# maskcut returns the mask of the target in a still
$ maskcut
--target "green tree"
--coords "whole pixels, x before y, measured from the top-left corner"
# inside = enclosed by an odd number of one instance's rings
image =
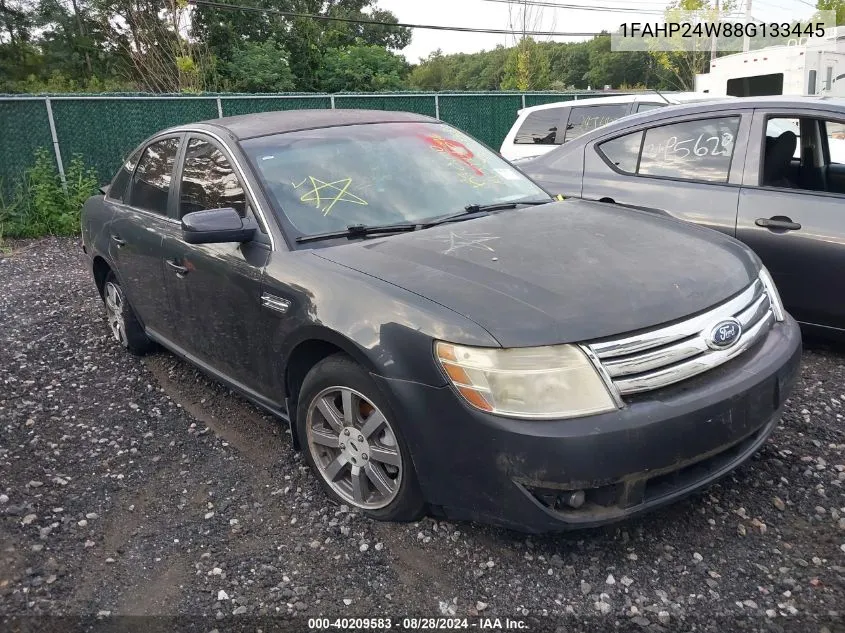
[[[226,89],[238,92],[282,92],[294,90],[295,85],[295,79],[291,71],[286,57],[287,53],[282,48],[278,46],[272,37],[263,42],[247,42],[233,52],[232,59],[225,68],[223,82]]]
[[[816,7],[817,11],[831,11],[835,12],[836,20],[836,25],[845,25],[845,0],[817,0]]]
[[[647,52],[615,52],[611,50],[611,40],[609,35],[601,35],[589,41],[587,48],[587,65],[588,69],[584,76],[588,85],[594,88],[603,88],[606,84],[616,89],[622,86],[641,85],[654,85],[656,80],[655,69],[656,63]]]
[[[443,55],[442,50],[439,49],[431,53],[416,66],[412,71],[409,78],[409,82],[412,87],[419,90],[432,91],[438,91],[443,90],[447,79],[447,71],[448,62],[447,57]]]
[[[320,86],[323,91],[330,92],[352,91],[365,92],[399,90],[405,87],[404,79],[407,74],[408,66],[404,58],[376,45],[358,44],[341,49],[331,49],[323,56],[323,63],[319,73]]]
[[[501,88],[507,90],[543,90],[548,88],[550,84],[550,66],[548,57],[545,50],[535,41],[529,37],[525,37],[510,51],[505,64]]]
[[[410,42],[411,32],[406,28],[381,25],[361,24],[285,17],[272,11],[288,11],[364,20],[396,23],[396,18],[391,12],[378,9],[374,0],[257,0],[251,5],[269,9],[267,13],[226,10],[199,5],[194,12],[192,34],[207,45],[211,54],[225,66],[232,61],[235,52],[245,41],[260,42],[273,38],[277,45],[286,51],[289,66],[295,78],[295,89],[305,91],[318,90],[320,81],[319,77],[324,55],[335,49],[343,49],[359,42],[388,49],[401,49]]]
[[[550,66],[550,76],[553,82],[558,82],[563,88],[570,87],[582,89],[587,87],[587,80],[590,69],[590,51],[588,42],[579,42],[575,43],[553,43],[543,44],[548,50]]]
[[[689,41],[679,37],[672,39],[663,38],[662,44],[668,45],[669,50],[654,50],[649,52],[652,58],[663,71],[671,87],[682,90],[694,90],[695,84],[695,76],[708,70],[711,56],[710,46],[694,50],[687,50]],[[678,22],[689,21],[688,17],[682,17],[681,12],[694,11],[698,13],[699,19],[706,21],[718,21],[718,15],[714,6],[707,0],[676,0],[666,8],[666,22]],[[727,12],[732,10],[734,3],[728,0],[720,5],[722,11]]]

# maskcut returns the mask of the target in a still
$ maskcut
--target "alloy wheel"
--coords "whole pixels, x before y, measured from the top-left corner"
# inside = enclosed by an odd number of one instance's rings
[[[127,346],[128,342],[127,340],[125,322],[123,314],[124,310],[124,298],[120,287],[112,282],[108,282],[105,287],[104,298],[109,326],[115,339],[123,346]]]
[[[345,502],[362,509],[379,509],[388,505],[397,497],[403,476],[403,462],[396,435],[387,419],[374,403],[361,393],[346,387],[329,387],[316,395],[309,405],[306,420],[306,430],[308,447],[319,472],[328,484]]]

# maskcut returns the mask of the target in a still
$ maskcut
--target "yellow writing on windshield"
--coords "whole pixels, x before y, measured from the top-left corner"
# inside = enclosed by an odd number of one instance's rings
[[[327,216],[338,202],[346,202],[361,205],[368,205],[368,202],[348,191],[352,182],[352,178],[347,178],[328,182],[309,176],[297,184],[291,183],[297,190],[310,180],[311,189],[301,196],[300,201],[305,202],[313,202],[316,208],[321,210]]]

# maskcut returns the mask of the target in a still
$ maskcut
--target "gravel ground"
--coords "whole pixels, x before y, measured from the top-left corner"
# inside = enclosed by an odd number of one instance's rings
[[[499,529],[427,519],[415,524],[378,524],[326,501],[300,456],[292,451],[286,427],[168,353],[160,352],[139,360],[122,351],[109,337],[103,311],[77,239],[12,243],[13,252],[0,260],[0,620],[25,615],[187,615],[208,618],[208,630],[261,615],[305,625],[302,616],[393,617],[411,615],[518,618],[533,630],[579,630],[710,631],[749,630],[844,631],[845,595],[845,347],[807,346],[801,378],[780,427],[754,460],[697,496],[640,519],[602,529],[531,538]]]

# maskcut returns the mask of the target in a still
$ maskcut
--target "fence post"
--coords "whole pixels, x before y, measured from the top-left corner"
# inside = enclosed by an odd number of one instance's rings
[[[216,99],[216,103],[218,115],[219,118],[223,118],[223,113],[221,99],[219,96]]]
[[[526,105],[526,98],[524,92],[521,96],[522,109],[525,109]]]
[[[57,135],[50,98],[45,96],[45,104],[47,112],[50,131],[59,174],[63,189],[67,192],[67,186],[63,163]]]
[[[439,120],[440,120],[440,108],[439,95],[435,93],[434,97],[435,101],[435,118]]]
[[[335,109],[335,95],[333,94],[331,95],[330,96],[330,105],[331,109]]]

